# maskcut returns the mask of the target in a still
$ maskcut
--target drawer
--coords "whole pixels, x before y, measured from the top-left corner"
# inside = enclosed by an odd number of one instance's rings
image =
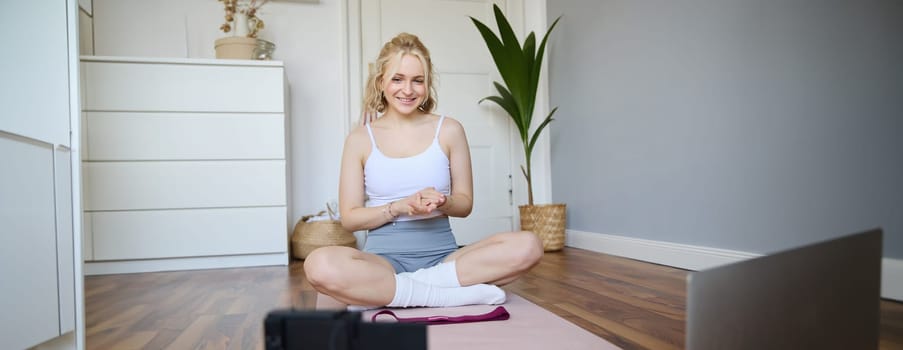
[[[150,161],[128,162],[83,162],[84,196],[84,211],[189,208],[209,208],[255,206],[286,206],[286,176],[284,160],[254,160],[250,161]]]
[[[283,114],[213,113],[151,113],[129,112],[87,112],[84,130],[86,147],[82,154],[84,160],[191,160],[214,159],[285,159],[285,122]]]
[[[186,257],[265,253],[282,253],[287,251],[287,232],[286,207],[267,207],[263,208],[240,208],[115,212],[97,212],[91,213],[94,261]]]
[[[87,111],[128,111],[237,112],[263,112],[284,113],[284,67],[252,66],[234,66],[191,64],[124,62],[87,62],[81,64],[85,87],[85,104],[83,108]]]

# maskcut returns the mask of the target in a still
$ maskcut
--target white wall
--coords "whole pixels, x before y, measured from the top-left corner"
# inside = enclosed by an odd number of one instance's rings
[[[325,201],[337,199],[339,160],[345,133],[345,102],[342,95],[345,90],[343,72],[345,59],[343,53],[345,8],[343,0],[299,1],[269,1],[257,12],[266,25],[258,37],[276,43],[274,59],[284,61],[290,89],[290,145],[293,188],[289,196],[293,208],[292,223],[304,215],[325,209]],[[214,40],[227,35],[219,31],[224,15],[221,3],[215,0],[165,0],[151,1],[129,0],[93,0],[94,54],[100,56],[170,57],[189,58],[215,58]]]
[[[77,25],[78,31],[79,55],[92,55],[94,51],[92,34],[93,32],[93,26],[92,7],[89,0],[79,0],[78,17],[78,21]]]

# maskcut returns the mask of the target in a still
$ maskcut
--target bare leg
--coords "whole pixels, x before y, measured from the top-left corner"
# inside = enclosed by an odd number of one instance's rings
[[[416,281],[407,276],[396,275],[391,265],[381,257],[346,247],[324,247],[316,250],[307,257],[304,265],[306,276],[316,290],[349,305],[380,306],[385,305],[402,307],[417,306],[434,306],[438,307],[480,304],[493,304],[504,303],[506,293],[494,285],[476,285],[465,287],[443,288]]]
[[[457,274],[460,284],[464,286],[482,283],[488,283],[502,285],[512,282],[538,263],[543,254],[543,250],[541,242],[537,236],[531,232],[524,231],[496,234],[478,242],[464,247],[448,256],[445,261],[455,261],[457,266]]]
[[[396,289],[394,268],[384,259],[376,255],[363,252],[353,248],[338,246],[318,248],[307,256],[304,263],[304,268],[306,276],[316,290],[349,305],[385,305],[392,301]]]

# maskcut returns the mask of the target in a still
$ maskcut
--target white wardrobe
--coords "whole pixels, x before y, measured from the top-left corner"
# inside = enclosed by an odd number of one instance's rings
[[[286,265],[288,261],[288,206],[286,84],[283,63],[274,61],[138,58],[82,56],[81,63],[83,100],[82,145],[85,274],[99,274],[268,265]]]
[[[81,250],[75,248],[80,242],[78,172],[78,69],[76,17],[78,8],[75,0],[35,0],[4,3],[4,9],[15,15],[0,23],[0,30],[8,34],[27,27],[28,35],[11,35],[6,38],[0,61],[0,103],[3,107],[0,117],[0,311],[0,346],[4,349],[22,349],[41,344],[58,348],[80,348],[84,340]]]

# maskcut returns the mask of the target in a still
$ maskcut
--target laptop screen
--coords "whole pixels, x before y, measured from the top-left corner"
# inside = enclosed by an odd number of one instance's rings
[[[870,230],[730,264],[688,274],[687,329],[686,348],[692,350],[715,349],[877,349],[879,334],[882,234],[881,229]]]

